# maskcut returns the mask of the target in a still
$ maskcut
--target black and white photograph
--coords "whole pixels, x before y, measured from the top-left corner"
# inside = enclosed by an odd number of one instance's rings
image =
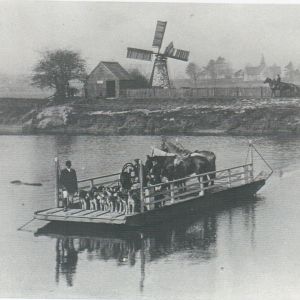
[[[300,3],[238,1],[214,3],[206,1],[179,1],[157,2],[0,0],[0,282],[0,298],[33,299],[168,300],[300,300],[300,95]]]

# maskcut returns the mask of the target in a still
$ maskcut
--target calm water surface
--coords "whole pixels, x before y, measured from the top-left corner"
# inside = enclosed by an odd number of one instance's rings
[[[125,232],[118,230],[99,229],[97,234],[89,232],[83,234],[76,231],[63,234],[54,231],[50,234],[34,235],[37,229],[45,225],[42,221],[35,221],[25,228],[29,231],[16,231],[19,227],[32,218],[34,211],[53,206],[54,193],[53,158],[58,155],[62,160],[71,159],[79,177],[90,177],[120,171],[120,167],[126,162],[137,157],[143,158],[150,150],[151,145],[159,144],[159,137],[104,137],[82,136],[71,137],[57,136],[0,136],[1,191],[0,212],[0,297],[6,297],[140,299],[299,299],[300,295],[300,140],[296,138],[254,138],[255,144],[276,171],[256,199],[204,212],[193,220],[189,217],[145,232]],[[247,149],[247,139],[242,137],[181,137],[180,142],[190,149],[207,149],[216,152],[218,169],[244,163]],[[21,180],[25,182],[41,182],[43,187],[10,185],[10,180]],[[264,167],[260,161],[255,161],[258,170]]]

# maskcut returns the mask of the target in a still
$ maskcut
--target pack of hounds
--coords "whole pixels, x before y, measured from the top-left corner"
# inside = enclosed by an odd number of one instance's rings
[[[137,211],[138,205],[138,192],[134,190],[122,190],[121,186],[113,186],[109,187],[101,186],[97,187],[93,186],[90,191],[80,190],[79,193],[79,198],[81,205],[82,209],[91,210],[107,211],[114,212],[118,213],[131,214]]]

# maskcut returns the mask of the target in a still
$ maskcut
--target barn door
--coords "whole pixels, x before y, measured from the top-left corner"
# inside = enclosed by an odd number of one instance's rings
[[[111,81],[106,81],[106,97],[115,97],[116,95],[116,82],[113,80],[109,80]]]

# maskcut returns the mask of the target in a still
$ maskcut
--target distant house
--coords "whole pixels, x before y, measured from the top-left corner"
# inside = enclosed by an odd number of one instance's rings
[[[233,78],[234,80],[243,81],[244,79],[244,71],[241,69],[239,70],[235,72],[234,71]]]
[[[254,67],[252,66],[247,66],[245,67],[244,76],[244,80],[247,81],[263,81],[267,78],[265,77],[276,78],[277,74],[281,74],[281,68],[275,64],[271,66],[267,66],[265,62],[264,56],[262,55],[261,61],[259,65]]]
[[[265,79],[265,74],[267,67],[264,58],[264,56],[262,56],[261,61],[259,65],[254,67],[252,66],[247,66],[245,67],[244,78],[245,81],[261,81]]]
[[[295,69],[293,63],[291,62],[289,62],[288,65],[285,66],[283,72],[283,80],[287,82],[292,83],[299,85],[300,83],[300,71],[299,69]]]
[[[132,87],[133,81],[130,76],[128,72],[117,62],[107,62],[101,61],[88,76],[85,85],[85,96],[88,98],[119,98],[121,90]]]

